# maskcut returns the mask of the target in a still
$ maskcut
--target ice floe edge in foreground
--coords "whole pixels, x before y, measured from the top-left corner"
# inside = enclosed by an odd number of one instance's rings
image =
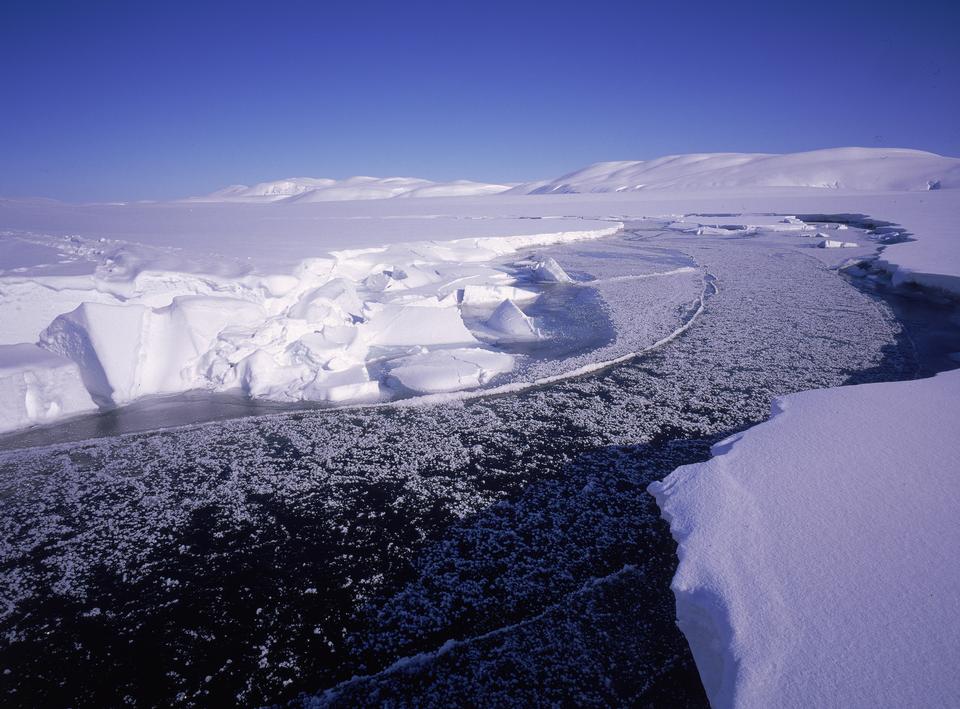
[[[960,622],[960,573],[953,557],[960,540],[960,488],[956,463],[960,458],[960,442],[953,413],[960,396],[960,370],[922,380],[809,391],[776,400],[771,419],[716,445],[710,461],[681,467],[651,488],[678,544],[679,566],[673,583],[680,626],[687,638],[713,706],[951,706],[960,698],[960,681],[952,670],[960,659],[955,630]]]

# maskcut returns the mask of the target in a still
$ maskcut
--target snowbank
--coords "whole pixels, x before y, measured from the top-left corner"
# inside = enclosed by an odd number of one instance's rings
[[[715,446],[711,461],[682,467],[651,488],[679,544],[680,564],[673,583],[680,625],[689,642],[713,706],[956,706],[960,701],[960,677],[953,670],[960,662],[960,569],[955,558],[960,539],[960,440],[955,409],[960,398],[960,370],[923,380],[806,392],[777,400],[772,419]]]

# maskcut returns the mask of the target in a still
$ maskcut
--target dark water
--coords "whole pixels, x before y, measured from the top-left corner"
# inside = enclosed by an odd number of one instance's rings
[[[703,706],[706,702],[684,639],[676,629],[669,583],[675,567],[675,547],[645,486],[682,464],[707,458],[711,443],[767,417],[772,397],[808,388],[911,377],[930,369],[939,339],[918,347],[888,307],[777,238],[730,240],[636,232],[617,239],[611,250],[661,248],[683,252],[716,280],[718,289],[693,327],[665,347],[601,372],[514,394],[428,407],[296,412],[0,454],[0,632],[0,691],[7,706],[256,705],[293,701],[350,706],[390,703],[414,706],[545,704]]]
[[[960,364],[960,301],[943,294],[934,294],[910,284],[895,288],[886,275],[874,272],[867,278],[846,277],[852,285],[872,295],[892,311],[900,323],[911,348],[915,351],[918,377],[926,377],[957,368]]]

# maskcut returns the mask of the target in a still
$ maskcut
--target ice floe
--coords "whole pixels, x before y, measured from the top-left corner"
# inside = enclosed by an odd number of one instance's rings
[[[680,468],[651,488],[679,544],[680,564],[673,582],[680,626],[688,639],[713,706],[953,706],[960,695],[960,681],[952,670],[960,660],[955,630],[960,622],[960,574],[954,556],[960,541],[957,465],[960,449],[953,412],[960,397],[960,372],[953,371],[924,380],[812,391],[777,400],[771,420],[714,446],[712,460]]]
[[[854,242],[846,242],[838,240],[828,239],[824,239],[816,245],[820,248],[855,248],[859,245]]]

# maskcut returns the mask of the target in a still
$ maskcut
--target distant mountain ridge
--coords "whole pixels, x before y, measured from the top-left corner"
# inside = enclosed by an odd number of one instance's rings
[[[712,153],[673,155],[646,161],[600,162],[556,178],[514,185],[485,183],[463,180],[436,182],[420,178],[356,176],[340,180],[324,178],[297,177],[259,183],[253,186],[233,185],[204,196],[189,198],[189,202],[309,203],[314,202],[427,197],[468,197],[500,194],[529,195],[638,192],[651,190],[700,192],[715,190],[786,187],[875,191],[909,191],[960,187],[960,159],[912,149],[836,148],[789,154],[740,153]]]
[[[402,177],[381,178],[364,176],[357,176],[340,180],[324,178],[297,177],[259,183],[253,186],[233,185],[204,196],[189,198],[190,202],[310,202],[385,199],[401,197],[413,198],[420,197],[473,196],[499,193],[508,190],[511,186],[460,180],[445,182],[436,182],[420,178]]]
[[[960,160],[913,149],[839,148],[787,154],[715,153],[673,155],[647,161],[600,162],[554,179],[521,184],[508,191],[514,194],[554,194],[632,192],[650,190],[696,191],[758,187],[798,187],[885,191],[905,191],[960,187]]]

